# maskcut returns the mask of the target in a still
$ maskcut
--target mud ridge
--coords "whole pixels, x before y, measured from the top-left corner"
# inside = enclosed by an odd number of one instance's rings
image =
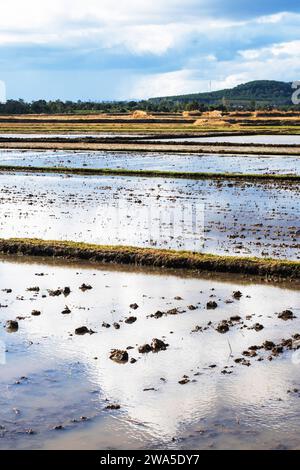
[[[282,280],[289,279],[300,279],[300,262],[288,261],[271,259],[249,258],[203,254],[186,251],[179,251],[121,246],[106,246],[64,241],[47,241],[35,239],[0,239],[0,253],[7,255],[37,256],[89,261],[94,262],[123,264],[128,265],[151,266],[163,268],[169,268],[226,273],[232,273],[263,276],[272,279]]]
[[[273,181],[271,180],[295,183],[300,183],[300,176],[291,174],[259,174],[225,173],[195,172],[183,172],[156,170],[137,170],[105,168],[83,168],[61,167],[50,167],[7,165],[0,165],[0,172],[17,172],[36,173],[67,174],[93,176],[102,175],[142,177],[156,177],[201,180],[207,179],[224,180],[232,180],[230,179],[245,181]]]

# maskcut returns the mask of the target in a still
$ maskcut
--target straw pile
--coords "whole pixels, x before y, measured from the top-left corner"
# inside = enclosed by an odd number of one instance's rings
[[[201,115],[201,112],[200,112],[196,110],[192,111],[184,111],[183,110],[182,115],[184,118],[188,118]]]
[[[204,118],[213,119],[217,119],[222,118],[223,114],[222,111],[215,110],[213,111],[209,111],[202,113],[202,117]]]
[[[132,113],[132,118],[135,119],[145,119],[153,117],[145,111],[139,110],[137,110]]]

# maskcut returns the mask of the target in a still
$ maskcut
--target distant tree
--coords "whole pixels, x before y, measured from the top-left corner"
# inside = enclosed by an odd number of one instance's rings
[[[222,104],[224,110],[225,108],[226,112],[228,110],[229,102],[224,95],[222,99]]]
[[[32,112],[36,114],[45,113],[49,112],[49,110],[47,102],[44,100],[40,100],[32,102],[30,107]]]
[[[191,101],[186,104],[185,109],[187,111],[194,111],[199,110],[199,105],[198,101]]]

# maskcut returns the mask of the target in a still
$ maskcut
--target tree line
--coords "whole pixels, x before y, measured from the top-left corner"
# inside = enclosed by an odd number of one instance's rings
[[[204,103],[197,99],[191,100],[184,100],[167,98],[136,101],[116,101],[112,102],[74,101],[65,101],[57,100],[53,101],[39,100],[30,102],[26,102],[22,99],[16,100],[9,100],[5,103],[0,103],[0,114],[4,115],[33,114],[77,114],[100,113],[130,113],[136,110],[143,110],[149,113],[161,112],[164,113],[173,113],[187,111],[197,111],[201,112],[213,110],[227,111],[236,110],[244,110],[248,111],[261,110],[270,110],[275,108],[285,110],[300,110],[300,106],[290,105],[282,105],[276,106],[275,104],[261,103],[251,100],[242,102],[229,100],[224,97],[214,104]]]

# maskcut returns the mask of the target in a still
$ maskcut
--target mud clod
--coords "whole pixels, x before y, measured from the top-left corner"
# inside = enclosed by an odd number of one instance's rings
[[[71,291],[70,287],[66,286],[63,290],[63,294],[66,296],[68,296],[71,292]]]
[[[161,340],[156,338],[154,338],[151,343],[151,348],[153,352],[158,352],[164,350],[166,350],[168,346],[169,345],[165,343]]]
[[[258,332],[259,331],[263,330],[264,328],[265,327],[261,324],[257,323],[255,324],[250,328],[253,329]]]
[[[208,303],[207,301],[206,307],[208,310],[215,309],[219,306],[218,305],[215,301],[209,301]]]
[[[40,316],[41,314],[41,312],[37,310],[33,310],[31,313],[32,316]]]
[[[112,361],[119,363],[123,363],[123,364],[128,362],[129,358],[128,352],[125,350],[124,350],[115,349],[111,350],[110,356],[109,356]]]
[[[71,312],[71,311],[68,306],[65,306],[64,310],[60,313],[65,314],[70,314]]]
[[[78,328],[75,330],[75,334],[77,335],[80,335],[91,334],[91,330],[86,327],[87,326],[83,326]]]
[[[278,318],[284,320],[284,321],[291,320],[295,318],[296,318],[291,310],[286,310],[278,314]]]
[[[150,345],[149,344],[145,344],[138,347],[138,352],[142,354],[148,353],[152,351],[152,349]]]
[[[139,307],[137,303],[132,303],[134,304],[130,304],[130,308],[134,310],[138,309]]]
[[[118,410],[122,407],[118,404],[110,404],[108,405],[107,405],[105,409],[110,410]]]
[[[131,316],[125,319],[125,323],[130,324],[132,324],[137,321],[137,317]]]
[[[17,332],[19,328],[19,325],[17,321],[13,320],[8,320],[6,323],[6,329],[7,331],[12,333],[13,332]]]
[[[190,382],[190,379],[187,377],[185,377],[178,382],[179,384],[184,385]]]
[[[88,285],[84,283],[79,287],[80,290],[84,292],[84,291],[91,290],[92,288],[92,286],[90,285]]]
[[[218,324],[216,328],[216,332],[217,331],[222,334],[224,334],[228,332],[229,330],[229,326],[227,321],[225,320],[224,320]]]
[[[263,346],[264,349],[268,351],[270,351],[275,347],[275,343],[271,341],[265,341],[262,346]]]
[[[238,299],[238,300],[244,295],[239,291],[234,291],[233,293],[233,297],[234,299]]]

